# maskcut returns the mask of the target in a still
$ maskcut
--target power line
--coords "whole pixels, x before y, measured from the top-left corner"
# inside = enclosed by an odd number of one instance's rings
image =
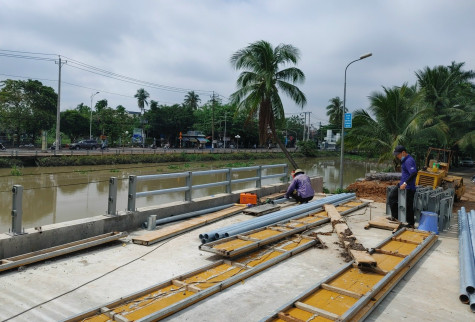
[[[146,81],[119,74],[97,67],[93,66],[65,56],[61,56],[69,60],[67,66],[91,73],[101,76],[141,86],[151,87],[152,88],[167,91],[181,93],[186,93],[192,91],[204,95],[213,93],[213,90],[207,90],[191,89],[169,86]],[[44,57],[30,56],[33,55],[43,55],[60,56],[55,54],[37,53],[31,52],[0,49],[0,57],[4,57],[13,58],[33,60],[48,61],[57,61],[57,59]],[[217,94],[225,99],[227,97]]]

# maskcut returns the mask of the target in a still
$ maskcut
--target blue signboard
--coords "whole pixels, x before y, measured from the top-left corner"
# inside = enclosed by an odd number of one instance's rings
[[[350,113],[345,113],[344,118],[344,128],[352,128],[352,114]]]

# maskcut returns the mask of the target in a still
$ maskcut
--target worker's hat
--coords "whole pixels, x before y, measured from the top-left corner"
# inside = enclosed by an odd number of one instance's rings
[[[296,175],[300,173],[304,173],[305,172],[301,169],[296,169],[295,171],[295,175]]]

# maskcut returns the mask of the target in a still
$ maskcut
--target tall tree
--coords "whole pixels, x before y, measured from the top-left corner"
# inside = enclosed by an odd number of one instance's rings
[[[472,71],[466,71],[462,70],[464,63],[457,63],[453,62],[448,66],[438,66],[431,68],[427,67],[416,72],[417,79],[427,105],[426,109],[422,112],[424,121],[424,127],[429,127],[438,126],[446,129],[444,143],[450,148],[458,149],[458,144],[466,148],[470,146],[473,148],[472,138],[475,137],[475,131],[474,123],[475,87],[471,80],[475,78],[475,73]]]
[[[369,97],[370,101],[369,112],[363,109],[354,111],[353,126],[345,138],[345,144],[350,148],[354,148],[372,152],[380,156],[379,162],[395,159],[392,153],[396,145],[402,144],[407,146],[411,145],[413,134],[418,131],[417,122],[418,109],[420,108],[421,94],[416,92],[414,87],[410,87],[405,84],[400,87],[387,88],[383,87],[384,92],[375,92]]]
[[[237,105],[238,109],[246,112],[250,119],[258,114],[259,126],[259,135],[260,145],[266,142],[269,130],[274,140],[280,147],[294,168],[298,167],[277,134],[276,127],[285,125],[285,118],[284,107],[279,94],[279,90],[288,96],[298,105],[302,107],[307,103],[304,93],[292,83],[302,83],[305,79],[305,75],[301,70],[295,67],[286,67],[290,64],[296,64],[300,56],[299,50],[291,45],[281,44],[274,48],[269,42],[261,40],[251,44],[233,54],[230,61],[235,69],[243,69],[237,80],[238,90],[231,95],[231,102]],[[282,65],[285,69],[280,69]]]
[[[40,82],[36,80],[29,80],[25,81],[8,79],[0,82],[0,125],[10,133],[16,135],[17,143],[20,143],[20,137],[25,136],[34,141],[41,131],[50,129],[54,124],[56,117],[56,107],[57,95],[51,87],[45,86]]]
[[[148,103],[147,99],[148,99],[150,95],[149,94],[145,89],[142,88],[137,90],[137,92],[134,97],[137,98],[138,106],[140,108],[142,117],[141,118],[142,140],[142,144],[143,148],[145,144],[144,137],[144,109],[146,104],[148,107]]]
[[[342,127],[342,119],[343,101],[337,96],[329,100],[330,104],[326,107],[327,113],[326,113],[329,118],[329,122],[333,127],[337,129],[341,129]],[[344,113],[348,112],[348,110],[345,106],[345,111]]]
[[[198,103],[202,100],[198,97],[200,96],[193,91],[191,91],[187,93],[184,100],[184,105],[189,107],[193,110],[197,110],[199,108]]]
[[[142,89],[138,89],[136,95],[135,93],[134,97],[137,98],[138,107],[140,108],[142,115],[146,104],[148,106],[148,99],[150,95],[149,94],[145,89],[141,88]]]

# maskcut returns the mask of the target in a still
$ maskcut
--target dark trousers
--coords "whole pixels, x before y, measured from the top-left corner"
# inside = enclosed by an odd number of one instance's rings
[[[290,196],[290,197],[294,199],[298,202],[302,203],[306,203],[314,198],[313,197],[313,196],[308,197],[304,198],[300,197],[295,190]]]
[[[415,190],[406,189],[406,220],[408,224],[413,226],[415,224],[414,211],[414,200]],[[389,198],[388,202],[391,210],[391,214],[392,218],[398,220],[398,194],[399,186],[392,190],[389,194]]]

